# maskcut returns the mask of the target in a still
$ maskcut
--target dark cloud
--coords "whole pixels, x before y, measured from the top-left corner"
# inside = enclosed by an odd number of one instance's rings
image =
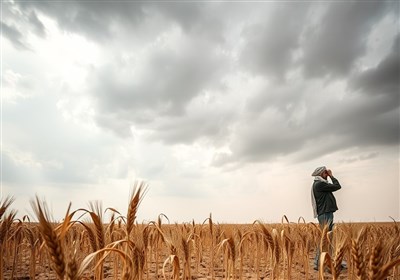
[[[356,61],[365,54],[369,32],[376,22],[380,20],[384,14],[384,11],[390,7],[390,2],[386,1],[369,1],[331,2],[325,6],[325,12],[318,22],[308,27],[303,36],[303,50],[304,56],[301,61],[306,77],[319,77],[327,75],[335,77],[337,76],[341,77],[350,73]]]
[[[54,19],[58,23],[59,27],[63,30],[80,34],[97,41],[105,42],[113,39],[115,32],[115,22],[132,28],[142,21],[144,14],[142,2],[99,1],[70,1],[66,2],[36,1],[19,1],[16,3],[24,12],[40,12]]]
[[[9,39],[15,48],[19,50],[32,50],[28,43],[28,35],[32,33],[42,38],[46,36],[45,27],[34,11],[30,11],[28,12],[19,10],[15,5],[16,4],[9,2],[11,3],[2,3],[2,21],[1,23],[2,35]]]
[[[396,93],[370,95],[370,93],[362,94],[349,87],[348,92],[341,98],[323,94],[323,89],[317,92],[307,92],[311,89],[305,85],[301,87],[291,86],[270,86],[276,90],[272,92],[266,89],[264,94],[259,94],[255,102],[245,108],[249,111],[231,135],[233,140],[230,145],[231,154],[220,154],[215,157],[213,164],[218,166],[234,162],[252,162],[269,161],[288,156],[292,156],[296,163],[311,160],[326,154],[354,147],[362,148],[392,146],[397,145],[400,141],[400,118],[398,88],[398,81],[392,81],[392,88],[397,87]],[[359,75],[364,78],[364,74],[369,77],[380,77],[379,71],[388,72],[385,67],[386,63],[381,63],[374,69],[370,69]],[[377,87],[380,83],[376,81],[369,89]],[[362,85],[366,86],[368,82]],[[387,61],[386,57],[383,61]]]
[[[351,126],[348,130],[353,129],[358,132],[358,137],[351,138],[361,143],[370,144],[394,145],[399,143],[400,131],[400,113],[399,109],[400,105],[400,72],[399,37],[398,34],[393,43],[392,51],[374,68],[368,69],[354,76],[349,82],[350,89],[357,92],[353,100],[359,101],[346,107],[342,112],[341,118],[336,120],[335,124],[342,123],[342,127]]]
[[[295,83],[287,86],[280,84],[274,84],[271,86],[265,86],[259,90],[259,91],[248,97],[246,104],[247,113],[252,114],[258,114],[262,112],[268,108],[278,108],[281,112],[285,112],[289,116],[297,111],[295,111],[298,104],[300,104],[306,92],[306,85]]]
[[[201,112],[192,112],[188,111],[185,116],[179,117],[173,117],[162,120],[155,125],[153,134],[148,138],[154,141],[161,139],[164,143],[171,144],[182,143],[187,144],[191,144],[200,139],[209,139],[215,147],[227,140],[227,135],[229,135],[230,126],[234,117],[232,111],[228,111],[216,110],[212,107],[206,108],[207,106],[204,107]]]
[[[28,17],[29,23],[34,31],[35,34],[43,38],[46,36],[45,26],[43,24],[39,19],[37,16],[35,11],[31,11]]]
[[[244,28],[242,35],[246,43],[240,57],[241,63],[251,71],[257,74],[265,74],[281,78],[285,76],[287,70],[291,67],[294,60],[294,51],[298,48],[299,40],[302,31],[303,25],[307,19],[307,15],[310,7],[309,3],[286,3],[281,5],[267,6],[272,9],[271,15],[267,17],[260,22],[254,23]]]
[[[298,133],[294,131],[290,131],[280,128],[281,124],[275,125],[267,125],[264,127],[254,127],[249,131],[244,131],[240,139],[243,140],[233,144],[232,149],[240,161],[245,162],[258,162],[269,161],[278,159],[278,157],[290,154],[301,148],[303,139],[299,137]],[[242,134],[242,131],[238,132]]]
[[[179,39],[178,45],[175,49],[160,47],[151,52],[143,63],[135,65],[135,59],[131,62],[106,65],[92,73],[90,82],[93,86],[91,90],[93,97],[96,101],[100,115],[99,124],[107,120],[108,127],[113,125],[112,121],[115,120],[115,131],[120,131],[122,124],[136,124],[153,122],[161,117],[179,116],[184,117],[187,104],[197,96],[209,89],[221,86],[220,79],[227,64],[225,57],[217,53],[213,46],[204,41],[198,40],[188,40],[184,37]],[[129,131],[128,125],[124,131]],[[103,114],[110,117],[103,118]]]
[[[223,39],[218,31],[221,27],[221,23],[218,16],[211,6],[204,3],[189,2],[191,3],[179,2],[161,1],[157,2],[115,1],[68,1],[68,3],[39,1],[27,2],[22,1],[17,3],[23,11],[33,13],[37,11],[51,17],[57,22],[60,29],[79,34],[103,44],[124,36],[139,36],[140,31],[139,28],[143,27],[150,36],[156,36],[161,30],[159,24],[157,29],[153,29],[151,26],[162,18],[169,24],[174,23],[180,26],[185,32],[195,34],[199,36],[221,41]]]
[[[300,161],[312,159],[325,154],[356,147],[362,148],[391,146],[399,144],[399,113],[395,110],[388,112],[382,113],[382,103],[387,102],[380,98],[376,98],[366,101],[360,98],[356,98],[353,100],[347,100],[343,102],[332,102],[314,113],[314,121],[307,130],[308,137],[305,141],[307,148],[300,153],[299,158]],[[318,121],[315,117],[319,117]]]
[[[121,118],[121,114],[109,113],[105,112],[101,112],[101,114],[97,114],[96,119],[96,121],[99,126],[108,130],[123,138],[127,138],[132,136],[132,133],[130,128],[134,125],[134,122],[130,120],[128,115],[126,118]]]
[[[38,34],[46,29],[40,23],[40,14],[54,18],[61,30],[79,34],[97,42],[99,47],[104,49],[102,61],[91,68],[86,89],[94,102],[96,124],[124,138],[131,137],[131,128],[148,131],[146,140],[158,141],[171,145],[178,143],[190,144],[202,139],[216,146],[225,140],[232,152],[215,156],[215,166],[230,162],[260,162],[296,154],[298,161],[312,159],[325,154],[352,147],[395,145],[398,141],[399,129],[398,112],[399,72],[398,37],[390,55],[381,54],[380,63],[375,67],[364,70],[357,64],[367,53],[369,36],[372,30],[390,11],[391,1],[366,1],[310,3],[251,4],[235,3],[203,3],[76,1],[65,3],[44,1],[17,2]],[[264,86],[256,90],[244,88],[241,93],[226,85],[226,79],[240,72],[252,78],[256,77],[265,82]],[[215,98],[221,98],[223,104],[198,106],[205,92],[212,92]],[[333,79],[348,86],[346,93],[331,93],[335,85]],[[8,36],[17,42],[24,37],[15,32],[10,28]],[[125,44],[124,38],[131,39],[135,44]],[[230,100],[234,93],[238,95],[235,103]],[[287,76],[294,72],[295,79]]]
[[[205,12],[205,5],[198,2],[189,3],[179,2],[159,2],[157,3],[150,3],[149,7],[152,11],[160,16],[177,23],[182,27],[182,29],[189,33],[194,29],[198,28],[196,23],[199,21],[205,22],[204,17],[208,15]]]
[[[15,27],[7,24],[3,22],[1,22],[1,28],[2,36],[3,36],[10,40],[10,41],[16,49],[23,50],[28,50],[30,49],[28,45],[24,42],[24,39],[22,33]]]
[[[235,126],[232,136],[232,141],[230,147],[232,154],[222,153],[216,156],[213,163],[215,165],[220,165],[229,163],[233,161],[244,162],[255,162],[270,161],[295,152],[300,149],[308,137],[304,128],[293,126],[289,117],[283,112],[276,108],[270,109],[258,114],[248,114],[245,118],[240,120],[240,124]]]
[[[400,141],[400,107],[399,35],[393,41],[392,51],[385,57],[383,57],[376,67],[359,72],[353,69],[354,75],[349,77],[347,91],[339,98],[332,95],[324,94],[324,87],[329,86],[329,82],[316,92],[310,92],[309,82],[302,82],[289,85],[283,85],[278,82],[266,85],[248,98],[246,109],[248,118],[234,135],[234,142],[230,145],[233,155],[221,154],[216,157],[214,164],[225,164],[231,161],[256,161],[271,160],[281,156],[293,155],[300,161],[310,160],[325,154],[353,147],[384,146],[398,145]],[[264,116],[271,112],[276,112],[273,118]]]
[[[378,95],[382,94],[386,95],[390,95],[394,104],[399,104],[400,80],[400,35],[397,35],[397,37],[394,41],[391,53],[385,58],[374,68],[369,69],[362,72],[352,79],[350,82],[351,87],[357,90],[361,90],[365,93],[369,95]]]

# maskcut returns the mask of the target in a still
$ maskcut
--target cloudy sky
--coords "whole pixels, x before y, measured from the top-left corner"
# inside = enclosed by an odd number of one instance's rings
[[[29,202],[36,194],[47,201],[55,219],[61,218],[71,201],[73,208],[86,207],[90,201],[101,200],[104,208],[113,207],[125,213],[129,195],[136,180],[145,180],[149,186],[138,213],[138,221],[153,221],[162,213],[175,222],[202,221],[212,213],[213,219],[220,222],[252,222],[257,219],[267,222],[279,222],[284,214],[293,222],[300,217],[313,222],[310,198],[311,174],[315,167],[327,165],[344,186],[336,195],[340,210],[336,214],[336,221],[383,221],[400,218],[399,169],[400,102],[399,85],[400,3],[396,1],[239,1],[232,2],[200,1],[1,1],[1,179],[2,197],[15,196],[13,208],[18,210],[18,216],[32,213]]]

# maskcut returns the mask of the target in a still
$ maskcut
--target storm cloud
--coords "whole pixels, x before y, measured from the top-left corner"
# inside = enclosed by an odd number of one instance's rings
[[[3,4],[1,28],[4,41],[3,90],[5,107],[3,112],[3,180],[8,184],[26,186],[30,182],[56,185],[95,184],[109,180],[113,182],[129,177],[144,177],[157,182],[158,194],[180,194],[186,198],[189,194],[204,194],[227,191],[223,186],[237,186],[245,169],[249,177],[260,172],[258,182],[282,172],[274,169],[288,164],[298,172],[297,166],[308,168],[322,159],[357,168],[359,162],[363,168],[374,161],[384,161],[399,148],[399,33],[398,31],[398,4],[393,1],[257,2],[16,1]],[[176,174],[192,174],[175,179]],[[394,190],[398,182],[392,181],[390,186]],[[183,195],[186,185],[193,186]]]

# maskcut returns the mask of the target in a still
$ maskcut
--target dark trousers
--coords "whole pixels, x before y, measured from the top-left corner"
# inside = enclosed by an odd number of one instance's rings
[[[328,230],[331,231],[333,230],[334,222],[333,224],[333,219],[334,217],[333,212],[330,212],[319,215],[318,214],[318,219],[321,230],[322,229],[326,226],[324,225],[328,225]],[[319,244],[318,243],[316,250],[316,255],[314,259],[314,266],[317,267],[319,266],[320,248]]]

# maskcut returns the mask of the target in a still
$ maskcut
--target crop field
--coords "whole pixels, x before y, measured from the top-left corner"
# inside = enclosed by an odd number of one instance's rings
[[[161,214],[156,220],[145,224],[136,222],[136,216],[140,202],[143,197],[143,185],[136,188],[131,197],[127,214],[123,215],[113,208],[103,209],[100,203],[91,203],[87,209],[67,210],[64,219],[58,222],[51,221],[45,202],[37,198],[31,203],[36,217],[16,218],[17,213],[12,210],[12,197],[0,201],[0,279],[139,279],[306,279],[400,279],[400,227],[396,222],[363,224],[337,223],[332,233],[314,223],[307,223],[301,218],[291,223],[284,215],[280,224],[267,224],[260,221],[253,221],[248,224],[220,224],[213,221],[211,214],[201,223],[192,222],[180,224],[169,223],[168,217]],[[321,247],[320,268],[318,272],[313,269],[313,260],[317,246]],[[341,269],[342,262],[347,264],[347,269]]]

